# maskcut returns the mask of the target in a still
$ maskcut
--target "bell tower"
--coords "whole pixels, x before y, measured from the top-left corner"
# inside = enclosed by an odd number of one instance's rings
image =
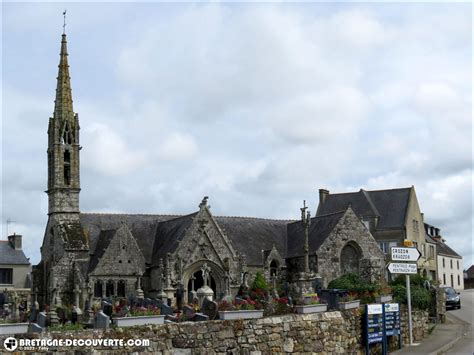
[[[46,192],[49,200],[48,209],[48,215],[52,216],[65,217],[74,219],[75,215],[79,216],[80,171],[79,158],[79,154],[81,147],[79,144],[79,122],[78,115],[74,113],[69,71],[66,34],[62,34],[59,68],[58,72],[54,114],[49,120],[48,135],[48,188]]]

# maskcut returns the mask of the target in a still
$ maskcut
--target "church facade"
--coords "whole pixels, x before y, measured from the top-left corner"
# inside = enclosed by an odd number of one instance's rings
[[[41,249],[41,262],[33,269],[33,293],[41,305],[74,304],[82,308],[101,298],[116,297],[165,297],[173,304],[177,290],[182,290],[186,301],[203,285],[202,267],[210,268],[210,285],[216,298],[235,295],[246,275],[252,276],[261,271],[267,280],[292,283],[305,268],[305,260],[309,260],[308,267],[324,287],[333,279],[347,272],[357,272],[373,282],[383,276],[384,256],[375,239],[350,206],[328,213],[309,218],[305,226],[300,220],[279,220],[258,218],[214,216],[208,203],[208,197],[204,197],[194,213],[182,215],[108,214],[82,213],[79,208],[80,182],[80,136],[79,116],[74,112],[69,71],[66,34],[62,38],[54,113],[49,120],[48,133],[48,220]],[[305,249],[305,232],[308,242]]]

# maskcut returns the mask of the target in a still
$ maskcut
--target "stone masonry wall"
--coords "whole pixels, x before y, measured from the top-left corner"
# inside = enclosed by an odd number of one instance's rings
[[[357,354],[363,354],[365,350],[363,343],[362,330],[362,307],[360,309],[300,315],[292,314],[249,320],[221,321],[172,323],[159,326],[145,326],[130,328],[119,328],[111,329],[106,332],[96,331],[58,332],[45,333],[40,336],[46,338],[76,339],[97,338],[150,339],[151,343],[149,348],[132,348],[122,349],[98,348],[94,350],[107,350],[107,353],[120,353],[126,351],[151,352],[161,354],[253,354],[288,353]],[[427,312],[416,311],[413,316],[415,333],[414,340],[418,340],[427,335],[427,327],[428,317]],[[81,349],[81,354],[91,353],[93,349]],[[72,349],[62,348],[58,351],[73,353]],[[377,353],[378,346],[371,346],[371,353]],[[406,322],[401,324],[405,328]],[[27,337],[39,336],[35,334]]]

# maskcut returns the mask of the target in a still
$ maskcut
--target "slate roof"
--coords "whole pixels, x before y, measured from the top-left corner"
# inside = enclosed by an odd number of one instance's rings
[[[467,273],[469,278],[473,276],[471,275],[474,275],[474,265],[472,265],[464,271]]]
[[[80,250],[84,250],[86,247],[82,228],[80,223],[75,222],[71,223],[63,223],[62,225],[64,229],[65,233],[63,235],[65,239],[66,247],[68,249]]]
[[[345,210],[349,204],[359,217],[379,216],[379,220],[377,226],[377,230],[386,229],[400,229],[404,228],[405,219],[407,211],[411,188],[398,188],[400,189],[379,190],[369,191],[361,189],[357,192],[329,194],[326,197],[324,203],[319,205],[317,213],[318,216],[330,214],[338,211]]]
[[[246,256],[246,261],[248,265],[261,265],[263,261],[262,258],[262,250],[271,250],[274,245],[283,258],[286,253],[286,238],[287,224],[293,221],[288,220],[276,220],[246,217],[234,217],[218,216],[214,218],[224,233],[230,240],[235,250]]]
[[[23,250],[15,250],[8,241],[1,240],[0,243],[0,264],[26,265],[30,264],[29,260],[26,257]]]
[[[93,271],[99,262],[99,261],[105,252],[114,236],[115,236],[117,230],[102,230],[99,235],[96,244],[95,248],[91,256],[89,267],[89,272]]]
[[[323,243],[345,213],[345,211],[340,211],[335,213],[319,216],[311,218],[311,224],[309,230],[308,240],[309,244],[309,252],[312,253],[316,251]],[[288,235],[287,242],[287,257],[290,258],[304,255],[303,245],[304,247],[304,232],[301,220],[288,224],[287,231]]]
[[[139,247],[147,263],[151,263],[154,240],[159,223],[168,220],[179,217],[175,215],[154,215],[132,214],[104,214],[80,213],[80,219],[81,225],[85,230],[86,236],[89,240],[90,251],[95,251],[99,236],[102,230],[108,230],[119,229],[121,222],[125,223],[136,240]]]
[[[159,223],[158,227],[155,234],[155,242],[153,248],[152,261],[153,265],[158,265],[159,260],[160,258],[165,259],[168,252],[174,252],[185,235],[186,232],[192,223],[194,218],[198,212]]]
[[[460,255],[446,244],[442,242],[438,242],[437,245],[437,253],[439,254],[457,258],[462,258]]]

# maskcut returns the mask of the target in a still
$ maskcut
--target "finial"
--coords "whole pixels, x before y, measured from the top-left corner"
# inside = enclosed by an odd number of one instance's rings
[[[66,20],[66,10],[67,12],[66,8],[63,13],[64,20],[63,27],[63,34],[65,34]]]

